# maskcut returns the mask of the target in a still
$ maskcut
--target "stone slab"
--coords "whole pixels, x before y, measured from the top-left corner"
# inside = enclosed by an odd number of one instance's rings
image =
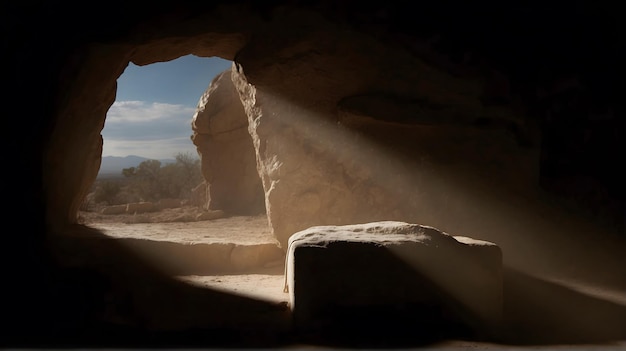
[[[340,330],[394,328],[423,328],[431,330],[453,326],[480,333],[491,333],[498,325],[502,315],[502,252],[496,244],[461,236],[451,236],[432,227],[393,221],[384,221],[363,224],[336,226],[316,226],[296,233],[290,237],[286,260],[285,289],[289,294],[289,301],[296,327],[305,330],[336,329]]]

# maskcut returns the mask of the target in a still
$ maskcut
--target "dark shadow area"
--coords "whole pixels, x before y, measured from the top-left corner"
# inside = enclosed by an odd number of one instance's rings
[[[329,347],[356,348],[398,348],[430,346],[453,341],[458,341],[507,347],[545,347],[569,345],[612,345],[626,341],[626,306],[579,292],[569,287],[543,280],[509,267],[503,269],[503,293],[502,320],[494,323],[462,303],[455,295],[458,291],[448,291],[421,272],[448,265],[441,273],[467,276],[469,272],[459,271],[464,263],[447,263],[436,253],[426,251],[419,253],[422,266],[415,267],[374,246],[350,247],[350,261],[341,266],[339,256],[347,256],[348,246],[329,244],[321,250],[313,248],[299,252],[301,262],[313,263],[295,270],[294,275],[296,289],[294,319],[295,334],[300,342]],[[457,284],[466,296],[489,294],[489,287],[481,283],[472,286],[473,274],[468,281],[458,278]],[[312,257],[326,258],[312,261]],[[345,248],[332,250],[341,246]]]
[[[458,340],[520,346],[606,344],[626,340],[626,306],[583,294],[566,287],[539,279],[511,268],[504,269],[504,298],[502,331],[492,338],[479,337],[480,331],[442,317],[442,305],[433,304],[431,310],[421,305],[386,304],[350,307],[327,305],[335,325],[323,330],[311,331],[292,328],[290,311],[284,306],[188,285],[170,278],[153,267],[122,244],[90,228],[75,226],[71,236],[54,239],[55,252],[63,255],[64,259],[48,262],[48,275],[39,280],[38,300],[32,305],[42,307],[32,319],[29,329],[17,329],[2,340],[3,347],[65,348],[70,347],[147,347],[151,348],[198,347],[272,348],[299,345],[348,348],[399,348],[433,346],[443,342]],[[423,288],[432,292],[437,290],[425,282]]]
[[[504,274],[504,317],[503,330],[500,342],[507,344],[525,345],[580,344],[609,343],[626,340],[626,306],[587,295],[576,291],[564,286],[546,281],[514,269],[505,267]]]
[[[23,292],[38,299],[29,306],[13,306],[31,320],[28,326],[12,325],[2,341],[3,347],[63,348],[68,347],[176,347],[225,346],[272,347],[282,345],[290,339],[285,334],[289,331],[290,316],[286,306],[190,285],[171,278],[119,242],[91,228],[77,225],[64,230],[65,235],[51,241],[51,251],[55,254],[46,264],[46,276],[27,277],[39,282],[38,290]]]
[[[479,340],[493,335],[499,318],[498,309],[491,307],[501,305],[500,280],[496,272],[500,267],[484,261],[466,270],[468,261],[461,259],[463,254],[444,242],[433,239],[430,244],[396,243],[396,247],[387,247],[379,243],[336,241],[329,240],[326,244],[322,240],[319,245],[297,246],[289,257],[289,269],[293,269],[293,280],[289,275],[290,289],[294,289],[295,301],[293,308],[295,332],[308,343],[337,347],[364,348],[381,348],[416,347],[428,345],[448,340]],[[484,296],[490,296],[500,301],[484,301],[487,306],[482,306],[477,310],[472,307],[478,300],[484,300]],[[453,283],[438,281],[438,274],[451,275]],[[481,275],[475,279],[485,284],[472,284],[469,272]],[[452,260],[454,253],[460,254],[460,259]],[[414,254],[410,258],[398,252]],[[459,245],[453,238],[451,243]]]
[[[414,329],[405,328],[401,330],[388,328],[390,329],[378,329],[374,331],[370,329],[366,329],[360,330],[352,329],[348,331],[344,329],[338,330],[329,330],[319,333],[300,331],[296,331],[294,335],[299,344],[312,345],[328,348],[349,349],[400,349],[411,348],[432,347],[448,340],[460,340],[457,338],[449,338],[449,330],[434,330],[434,328]]]
[[[353,348],[387,348],[432,347],[449,341],[462,340],[468,342],[487,343],[489,348],[524,347],[554,347],[566,345],[604,345],[609,346],[624,342],[626,338],[626,307],[621,305],[580,293],[563,286],[532,277],[513,269],[507,268],[504,275],[504,306],[503,323],[498,335],[491,337],[479,337],[466,326],[437,323],[443,319],[429,319],[429,324],[412,324],[407,315],[416,314],[424,317],[424,309],[407,310],[394,314],[387,305],[381,310],[369,306],[359,312],[337,309],[337,305],[328,307],[344,317],[332,322],[350,323],[348,328],[330,329],[315,333],[300,332],[297,337],[300,342],[330,347]],[[349,313],[350,317],[346,320],[345,313]],[[431,318],[435,315],[426,313]]]

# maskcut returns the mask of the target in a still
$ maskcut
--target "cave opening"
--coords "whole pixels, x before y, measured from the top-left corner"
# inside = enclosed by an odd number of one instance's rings
[[[102,134],[103,140],[102,159],[99,172],[79,211],[79,222],[121,242],[171,276],[186,283],[256,298],[283,301],[283,253],[272,236],[264,209],[262,188],[257,183],[254,206],[237,206],[248,203],[249,198],[237,199],[242,192],[237,189],[251,186],[241,180],[241,172],[256,172],[253,148],[242,149],[240,140],[250,137],[245,126],[238,125],[230,134],[238,133],[228,141],[222,133],[209,135],[210,125],[238,118],[238,123],[248,123],[243,110],[223,105],[240,104],[238,97],[224,94],[225,79],[230,79],[231,61],[215,57],[210,58],[187,55],[170,61],[138,66],[131,62],[118,80],[116,100],[108,111]],[[238,158],[247,163],[243,167],[226,161]]]

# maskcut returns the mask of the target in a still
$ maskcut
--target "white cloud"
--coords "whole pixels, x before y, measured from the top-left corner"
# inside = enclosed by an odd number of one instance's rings
[[[191,123],[195,108],[181,105],[153,102],[135,101],[116,101],[109,109],[102,134],[104,141],[103,156],[116,156],[137,155],[152,158],[171,158],[179,152],[190,152],[194,155],[197,154],[194,146],[190,139],[192,134]]]
[[[116,101],[110,108],[107,114],[107,124],[126,123],[144,123],[154,121],[168,121],[173,119],[186,118],[190,120],[196,108],[189,107],[182,105],[154,102],[136,101]]]

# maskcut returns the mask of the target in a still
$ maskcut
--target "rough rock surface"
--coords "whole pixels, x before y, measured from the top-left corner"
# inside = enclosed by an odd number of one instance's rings
[[[282,44],[270,37],[259,46],[246,47],[239,53],[233,79],[247,114],[265,192],[268,217],[277,239],[285,247],[291,234],[314,225],[348,224],[390,219],[429,224],[452,231],[462,230],[448,218],[475,217],[472,208],[456,202],[450,184],[459,185],[458,180],[479,184],[492,177],[502,180],[503,186],[515,189],[527,189],[537,182],[539,153],[535,126],[512,106],[490,106],[481,101],[486,89],[481,78],[457,76],[434,68],[421,59],[384,46],[380,42],[345,31],[330,38],[323,33],[336,30],[330,23],[325,23],[299,40],[297,45],[288,40]],[[445,202],[448,213],[444,217],[440,212]],[[393,57],[393,65],[384,58]]]
[[[343,328],[348,330],[367,328],[374,330],[389,328],[393,325],[416,330],[423,328],[434,330],[450,324],[468,327],[474,332],[487,334],[496,332],[502,317],[503,297],[502,254],[500,248],[492,243],[459,236],[452,236],[431,227],[401,222],[385,221],[345,226],[319,226],[306,229],[291,236],[286,261],[286,288],[290,295],[290,304],[296,324],[305,329]]]
[[[201,157],[202,173],[207,183],[207,209],[214,210],[222,210],[228,213],[238,215],[251,215],[265,212],[265,197],[257,170],[255,153],[250,135],[248,131],[248,120],[236,90],[232,84],[230,70],[226,70],[215,77],[201,97],[192,120],[192,126],[193,132],[192,139]]]

